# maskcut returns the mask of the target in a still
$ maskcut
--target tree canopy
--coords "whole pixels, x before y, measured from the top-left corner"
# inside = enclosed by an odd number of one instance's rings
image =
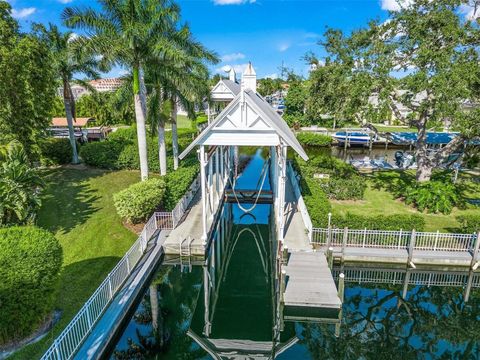
[[[416,0],[401,7],[399,11],[391,12],[389,19],[382,23],[375,21],[370,22],[367,28],[355,31],[348,37],[341,30],[328,29],[322,44],[328,54],[325,64],[313,72],[308,112],[312,117],[324,112],[338,118],[351,118],[361,121],[382,118],[387,121],[390,113],[399,121],[419,129],[416,156],[418,166],[417,181],[429,180],[432,169],[471,138],[480,135],[480,110],[465,105],[478,103],[478,87],[480,76],[478,45],[480,40],[480,31],[477,25],[463,18],[459,12],[460,0]],[[433,153],[427,153],[426,129],[450,121],[454,129],[461,131],[461,135],[440,151]]]
[[[0,89],[0,142],[6,143],[12,140],[17,140],[23,145],[30,158],[36,151],[35,146],[38,137],[50,123],[50,118],[56,87],[54,70],[52,66],[53,60],[50,52],[38,38],[34,35],[20,32],[17,22],[12,18],[10,4],[0,1],[0,81],[2,85]]]

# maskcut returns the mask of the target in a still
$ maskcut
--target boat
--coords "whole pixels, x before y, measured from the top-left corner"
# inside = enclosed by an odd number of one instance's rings
[[[371,140],[370,136],[368,133],[364,132],[353,132],[341,131],[334,134],[333,137],[339,144],[343,144],[347,141],[349,145],[364,145],[368,144]]]

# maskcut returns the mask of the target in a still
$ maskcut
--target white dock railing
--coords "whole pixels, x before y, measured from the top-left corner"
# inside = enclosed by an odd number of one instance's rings
[[[473,249],[477,238],[477,234],[460,234],[433,232],[398,231],[376,230],[371,230],[365,229],[361,230],[329,228],[312,228],[311,244],[338,247],[375,248],[392,249],[407,249],[411,247],[416,250],[441,251],[469,251]]]
[[[194,181],[187,192],[178,203],[172,212],[155,212],[150,218],[145,225],[137,240],[108,275],[62,332],[54,341],[50,347],[42,357],[41,360],[66,360],[71,359],[74,355],[114,297],[142,257],[148,245],[148,243],[157,230],[167,230],[175,228],[194,196],[199,186],[199,182],[197,177]]]
[[[297,206],[301,214],[303,222],[306,227],[308,231],[310,241],[312,241],[311,236],[313,227],[309,213],[306,205],[301,194],[301,191],[297,177],[298,175],[293,168],[290,162],[288,162],[287,167],[287,174],[291,181],[290,181],[292,185],[296,199],[298,199]]]

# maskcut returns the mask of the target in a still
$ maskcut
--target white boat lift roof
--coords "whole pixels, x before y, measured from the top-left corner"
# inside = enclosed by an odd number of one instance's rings
[[[208,126],[180,155],[180,159],[184,159],[195,146],[200,145],[247,146],[271,146],[286,145],[292,147],[304,160],[308,160],[308,156],[284,120],[275,111],[266,100],[253,90],[249,89],[242,89],[218,116]]]

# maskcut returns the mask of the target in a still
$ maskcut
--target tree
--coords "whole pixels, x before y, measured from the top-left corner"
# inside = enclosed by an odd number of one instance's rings
[[[282,90],[282,79],[281,79],[263,78],[265,79],[260,79],[258,82],[258,86],[257,90],[260,95],[265,96],[273,94],[278,91]]]
[[[305,83],[300,81],[295,81],[290,84],[287,95],[285,99],[285,112],[284,116],[286,119],[290,119],[290,121],[286,120],[292,125],[294,124],[298,125],[303,123],[305,110],[305,106],[306,90]]]
[[[86,51],[83,45],[82,37],[69,31],[62,34],[56,25],[50,24],[48,28],[40,24],[34,26],[47,45],[53,55],[55,72],[62,87],[64,107],[68,126],[70,143],[72,150],[72,164],[78,164],[79,162],[73,123],[76,119],[75,100],[71,87],[71,83],[78,83],[86,87],[90,86],[84,81],[73,77],[77,75],[83,74],[91,78],[96,78],[99,76],[96,70],[98,63],[93,53]]]
[[[92,8],[66,8],[63,13],[63,18],[68,26],[85,30],[90,37],[84,44],[102,56],[101,64],[106,68],[118,64],[132,70],[133,79],[133,95],[134,99],[141,174],[142,181],[148,178],[147,146],[145,125],[146,115],[146,95],[143,91],[145,87],[143,75],[145,65],[153,55],[155,46],[159,52],[167,53],[175,52],[176,39],[174,27],[179,16],[179,9],[177,5],[168,0],[157,1],[153,0],[121,0],[117,1],[101,0],[102,12]]]
[[[418,167],[416,177],[418,182],[429,181],[433,169],[461,147],[470,139],[480,134],[480,109],[466,111],[463,106],[465,101],[477,103],[479,92],[479,60],[478,47],[480,32],[478,26],[462,19],[458,8],[463,2],[459,0],[417,0],[403,5],[399,11],[390,13],[390,19],[383,23],[371,22],[367,28],[357,31],[347,38],[339,30],[327,30],[323,44],[329,55],[327,59],[331,66],[340,67],[339,74],[334,77],[339,84],[350,85],[349,92],[340,91],[343,102],[325,101],[330,107],[329,112],[335,114],[342,113],[344,103],[357,106],[356,118],[364,118],[373,111],[391,111],[398,120],[417,128],[416,159]],[[428,152],[427,129],[444,122],[447,118],[452,122],[454,129],[461,131],[460,135],[439,151]],[[326,97],[333,94],[327,91]],[[315,92],[319,96],[324,96],[319,92]],[[355,107],[349,106],[350,111]]]
[[[83,95],[76,101],[76,110],[77,116],[84,117],[91,117],[95,118],[97,124],[105,125],[122,124],[131,124],[134,119],[134,110],[132,100],[124,101],[118,98],[125,95],[123,94],[119,94],[119,91],[113,92],[104,92],[92,91],[91,93]],[[131,97],[131,88],[129,94]]]
[[[0,5],[0,125],[0,143],[7,143],[12,140],[17,140],[22,144],[29,158],[33,159],[36,152],[36,142],[50,124],[52,107],[55,96],[55,80],[52,65],[53,59],[48,49],[32,34],[26,34],[19,31],[17,22],[11,16],[11,6],[7,3],[1,0]]]

